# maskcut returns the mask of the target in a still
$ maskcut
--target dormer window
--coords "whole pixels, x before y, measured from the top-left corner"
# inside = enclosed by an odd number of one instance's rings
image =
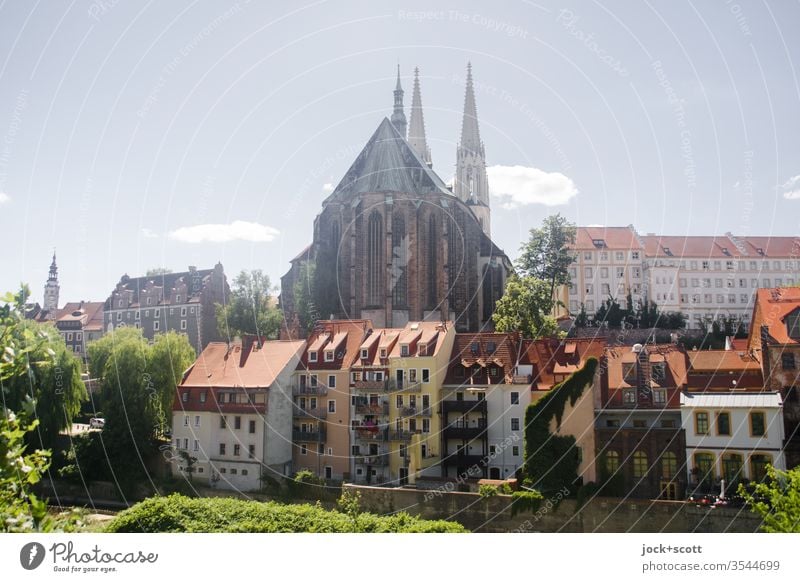
[[[362,349],[361,352],[361,359],[364,360],[368,359],[369,355],[368,349]]]
[[[418,355],[423,356],[427,354],[428,344],[426,343],[420,343],[418,347]]]
[[[626,383],[631,384],[635,384],[636,378],[635,365],[632,363],[623,363],[623,379]]]
[[[797,309],[792,313],[788,315],[786,319],[787,325],[787,334],[790,338],[795,339],[800,339],[800,309]]]
[[[488,354],[493,355],[497,348],[496,342],[492,341],[489,341],[487,345],[487,350]]]
[[[147,297],[146,302],[147,305],[150,305],[151,303],[151,298],[149,297]]]
[[[660,382],[664,380],[665,376],[665,363],[657,363],[652,365],[652,377],[654,381]]]
[[[308,361],[314,363],[318,361],[318,353],[315,351],[310,351],[308,354]]]
[[[385,359],[387,356],[387,349],[385,348],[380,348],[380,357],[381,359]]]
[[[175,298],[176,303],[182,302],[181,301],[181,296],[180,294],[176,294],[176,300]]]
[[[765,253],[763,249],[764,248],[757,248],[757,254],[764,257]]]
[[[327,362],[333,362],[334,360],[334,354],[333,350],[325,350],[324,355],[324,361]]]
[[[479,351],[479,346],[477,342],[473,342],[470,347],[471,354],[474,355],[478,355]]]
[[[401,344],[400,349],[400,356],[405,357],[409,356],[409,345],[407,344]]]

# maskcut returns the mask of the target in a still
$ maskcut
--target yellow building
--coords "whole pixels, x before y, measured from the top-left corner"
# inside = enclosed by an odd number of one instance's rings
[[[430,322],[411,322],[402,329],[388,351],[389,377],[388,389],[389,395],[389,468],[392,483],[398,485],[414,484],[420,476],[440,476],[441,453],[439,403],[439,393],[445,377],[455,336],[455,327],[452,323]]]

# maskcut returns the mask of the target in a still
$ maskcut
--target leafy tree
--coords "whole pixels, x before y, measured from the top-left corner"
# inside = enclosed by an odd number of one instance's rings
[[[30,432],[26,438],[41,448],[52,448],[58,433],[71,425],[73,417],[80,411],[81,403],[89,398],[81,376],[81,363],[67,347],[62,337],[53,325],[24,320],[19,316],[20,310],[15,308],[13,316],[9,310],[4,326],[3,344],[24,363],[24,372],[21,368],[2,382],[3,405],[10,410],[21,412],[27,399],[36,403],[32,413],[38,421],[36,433]],[[24,296],[16,295],[15,304],[20,306]]]
[[[594,318],[595,323],[604,323],[610,328],[616,329],[621,327],[623,322],[628,317],[629,312],[621,307],[614,297],[610,297],[602,303],[596,311]]]
[[[507,283],[503,297],[497,301],[495,311],[492,317],[497,331],[502,332],[510,332],[519,331],[526,337],[533,339],[553,335],[559,331],[555,319],[551,316],[553,301],[549,283],[533,277],[511,277]]]
[[[150,389],[154,389],[157,395],[158,403],[158,420],[161,426],[162,434],[171,425],[172,407],[177,385],[180,381],[184,372],[191,366],[195,359],[195,352],[186,335],[172,331],[162,334],[158,334],[149,350],[147,364],[150,383]]]
[[[582,301],[580,310],[576,316],[574,322],[575,327],[584,328],[588,326],[589,322],[588,315],[586,311],[585,305]]]
[[[298,317],[298,323],[302,333],[308,333],[314,324],[319,318],[314,297],[335,292],[330,289],[318,289],[316,278],[316,265],[312,262],[306,262],[301,265],[298,276],[293,288],[294,306],[295,311]]]
[[[639,307],[635,316],[640,328],[652,328],[658,325],[660,314],[657,304],[645,298]]]
[[[577,231],[576,226],[560,215],[556,214],[544,218],[541,228],[532,228],[529,232],[529,240],[521,246],[521,254],[517,262],[519,270],[523,276],[532,277],[547,282],[552,298],[558,285],[570,285],[569,268],[574,261],[575,256],[570,247],[574,245]]]
[[[131,327],[125,327],[121,328],[117,328],[112,332],[91,343],[87,348],[87,357],[90,376],[94,378],[101,378],[105,372],[107,363],[111,356],[116,345],[130,339],[138,339],[142,337],[142,330]]]
[[[739,485],[738,492],[748,503],[752,511],[760,515],[763,521],[761,528],[764,532],[773,533],[800,533],[800,467],[785,471],[778,470],[769,464],[767,468],[767,477],[764,481],[748,487],[743,484]]]
[[[221,336],[230,338],[238,335],[251,334],[264,336],[268,338],[277,338],[279,334],[283,316],[272,294],[276,289],[271,283],[270,278],[259,269],[249,271],[243,271],[235,278],[228,304],[224,305],[217,304],[216,309],[217,327]]]

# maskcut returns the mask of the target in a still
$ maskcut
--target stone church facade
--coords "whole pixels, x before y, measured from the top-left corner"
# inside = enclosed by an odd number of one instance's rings
[[[494,304],[501,296],[512,265],[507,257],[489,238],[489,202],[483,146],[479,137],[471,70],[468,71],[462,138],[458,147],[456,180],[452,191],[433,170],[429,150],[426,144],[418,74],[415,79],[410,122],[406,125],[399,71],[391,119],[385,117],[332,194],[322,204],[322,212],[315,218],[312,244],[293,260],[290,270],[281,278],[281,303],[287,322],[287,335],[297,331],[299,318],[296,293],[302,284],[317,319],[369,319],[376,327],[401,327],[410,321],[433,320],[454,321],[459,332],[490,329]],[[314,263],[313,278],[304,276],[308,264]]]

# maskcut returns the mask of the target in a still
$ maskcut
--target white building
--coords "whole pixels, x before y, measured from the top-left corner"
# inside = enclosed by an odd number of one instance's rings
[[[172,460],[174,473],[187,475],[187,456],[195,458],[192,468],[192,478],[218,488],[247,491],[260,489],[263,477],[277,478],[292,473],[292,401],[291,378],[305,346],[306,341],[269,341],[246,335],[241,343],[210,342],[187,372],[178,388],[173,408],[172,438],[174,454]]]
[[[766,464],[770,464],[779,469],[785,469],[785,461],[782,449],[784,434],[781,397],[778,393],[727,392],[723,393],[685,393],[681,395],[681,416],[686,442],[687,475],[690,486],[712,491],[719,491],[718,481],[723,478],[727,484],[741,480],[759,480],[764,477]]]

